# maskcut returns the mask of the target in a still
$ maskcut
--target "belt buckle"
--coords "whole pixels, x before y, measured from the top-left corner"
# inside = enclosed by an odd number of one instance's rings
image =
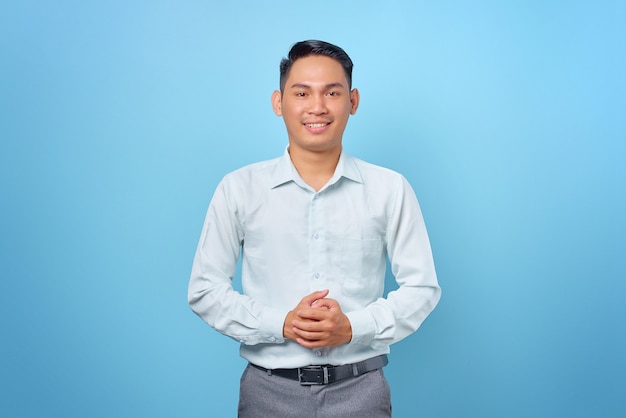
[[[328,366],[305,366],[307,367],[298,368],[298,380],[300,384],[308,386],[313,385],[325,385],[329,383],[329,377]]]

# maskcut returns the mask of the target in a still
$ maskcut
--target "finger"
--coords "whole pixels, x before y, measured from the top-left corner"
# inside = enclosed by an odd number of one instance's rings
[[[334,299],[322,298],[324,299],[319,299],[315,300],[311,306],[317,308],[322,308],[331,309],[338,306],[338,304]]]
[[[302,309],[298,310],[296,314],[299,318],[303,319],[317,322],[329,318],[330,313],[328,309],[323,309],[325,308],[320,309],[319,307],[314,307],[316,308]]]
[[[323,325],[322,321],[305,319],[303,320],[296,320],[292,321],[292,327],[302,330],[310,332],[317,332],[325,329],[324,325]]]
[[[317,337],[310,339],[300,337],[296,339],[296,342],[302,346],[310,349],[324,347],[329,347],[335,345],[327,337],[323,338],[315,336]]]
[[[322,339],[326,337],[326,333],[320,332],[319,331],[307,330],[296,327],[293,328],[293,333],[298,337],[304,339],[308,341],[317,341]]]
[[[310,341],[302,338],[298,338],[297,340],[296,338],[296,342],[303,347],[310,349],[320,348],[321,347],[325,347],[326,345],[324,342],[320,341]]]
[[[312,302],[310,306],[313,307],[317,308],[321,308],[328,309],[327,307],[322,305],[323,304],[318,304],[319,301],[324,299],[319,299]]]
[[[316,291],[306,296],[302,299],[300,303],[303,304],[307,304],[305,305],[310,306],[317,300],[325,298],[328,295],[329,291],[327,288],[326,290]]]

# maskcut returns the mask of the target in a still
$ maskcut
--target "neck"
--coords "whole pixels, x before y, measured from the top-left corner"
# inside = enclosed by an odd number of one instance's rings
[[[316,191],[319,191],[330,179],[334,174],[341,152],[341,146],[336,149],[319,152],[312,152],[296,148],[290,147],[289,153],[292,161],[296,169],[303,180]]]

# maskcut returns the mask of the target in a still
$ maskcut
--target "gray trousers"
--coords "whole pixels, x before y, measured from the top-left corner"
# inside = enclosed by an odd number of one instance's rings
[[[276,376],[267,375],[268,373],[248,365],[241,376],[238,418],[335,418],[391,418],[391,406],[389,386],[382,369],[375,370],[360,376],[325,385],[302,386],[299,382]]]

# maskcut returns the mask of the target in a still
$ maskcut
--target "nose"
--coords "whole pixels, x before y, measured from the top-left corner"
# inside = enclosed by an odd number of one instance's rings
[[[309,113],[318,115],[327,113],[327,108],[325,99],[325,95],[312,95],[310,102]]]

